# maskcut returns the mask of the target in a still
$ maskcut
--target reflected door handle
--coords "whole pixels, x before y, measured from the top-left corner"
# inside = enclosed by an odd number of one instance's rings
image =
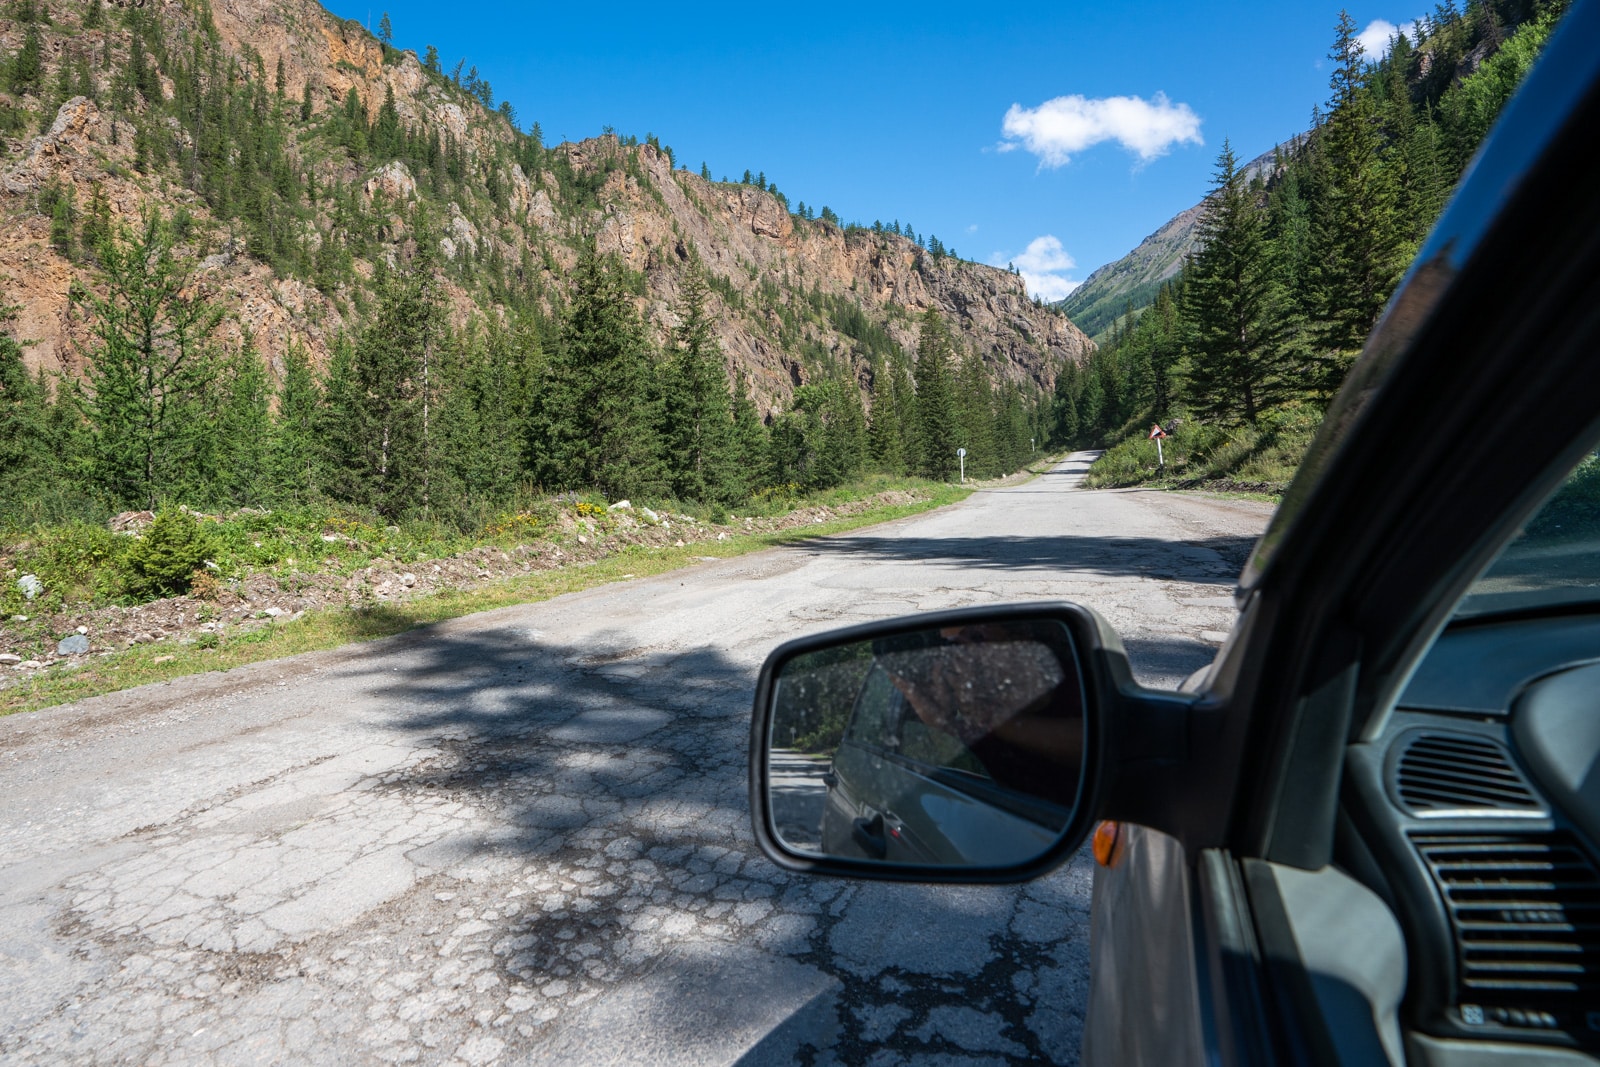
[[[884,830],[884,819],[881,813],[869,819],[859,817],[852,822],[852,839],[871,859],[885,859],[887,852],[887,840]]]
[[[831,770],[823,773],[821,780],[826,788],[831,789],[836,787],[838,779],[836,774]]]

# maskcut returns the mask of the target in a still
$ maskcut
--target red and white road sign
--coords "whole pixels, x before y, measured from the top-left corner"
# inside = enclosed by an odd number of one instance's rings
[[[1152,426],[1148,436],[1150,440],[1154,440],[1167,437],[1167,433],[1158,423]]]

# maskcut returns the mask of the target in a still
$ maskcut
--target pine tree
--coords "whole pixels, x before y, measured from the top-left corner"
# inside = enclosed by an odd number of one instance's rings
[[[1256,423],[1263,412],[1286,401],[1297,392],[1290,341],[1290,322],[1266,237],[1265,218],[1229,144],[1225,141],[1197,232],[1199,247],[1185,273],[1184,310],[1189,329],[1188,397],[1196,413],[1203,418]]]
[[[315,498],[322,480],[321,459],[323,451],[319,443],[319,423],[323,402],[322,392],[313,372],[308,354],[300,344],[291,342],[284,355],[284,378],[279,396],[277,417],[271,436],[270,470],[274,497],[285,502],[304,504]]]
[[[8,82],[10,91],[15,94],[36,93],[41,89],[43,73],[43,43],[37,23],[29,21],[22,46],[10,62]]]
[[[393,31],[389,14],[386,10],[381,16],[378,35],[380,40],[385,44],[391,44],[393,39]]]
[[[264,364],[252,337],[247,330],[238,350],[222,365],[211,439],[214,454],[212,502],[244,506],[260,506],[271,492],[273,443],[270,409],[271,389]]]
[[[193,266],[174,255],[171,228],[155,214],[146,214],[137,230],[120,229],[100,246],[99,280],[104,296],[91,289],[79,294],[88,311],[95,343],[87,371],[86,413],[94,429],[97,482],[112,501],[154,508],[164,496],[200,488],[208,427],[205,401],[217,373],[210,340],[224,313],[193,294]]]
[[[1053,446],[1076,447],[1079,442],[1080,431],[1077,405],[1081,387],[1079,366],[1070,360],[1065,360],[1057,373],[1050,405],[1050,426],[1047,438]]]
[[[651,409],[652,362],[643,324],[621,280],[621,265],[589,248],[582,253],[573,281],[573,299],[564,317],[543,390],[532,443],[538,477],[546,487],[562,489],[595,488],[614,498],[658,489],[662,482],[654,413]]]
[[[0,526],[7,525],[7,519],[20,517],[24,504],[37,498],[48,485],[53,475],[46,420],[48,412],[43,384],[30,376],[23,362],[21,346],[7,330],[0,332],[0,517]],[[8,325],[15,308],[0,308],[0,326]]]
[[[895,377],[886,366],[880,366],[874,375],[871,386],[871,405],[868,428],[868,453],[874,466],[885,473],[902,474],[905,468],[905,447],[897,402]]]
[[[1376,322],[1398,278],[1402,266],[1395,184],[1380,159],[1381,140],[1370,93],[1364,83],[1366,66],[1353,19],[1342,11],[1331,57],[1336,65],[1330,83],[1334,93],[1319,139],[1320,180],[1310,236],[1311,308],[1318,347],[1318,388],[1330,396]]]
[[[732,417],[731,452],[739,461],[736,469],[739,475],[737,499],[744,499],[758,489],[764,473],[758,458],[766,455],[769,445],[769,430],[762,420],[752,397],[748,381],[742,368],[736,366],[732,394]]]
[[[967,449],[965,469],[972,476],[989,476],[1003,473],[1001,457],[998,453],[995,437],[995,396],[988,374],[976,353],[969,350],[960,362],[955,384],[957,424],[959,428],[958,446]]]
[[[859,475],[866,457],[866,419],[858,383],[853,377],[836,379],[828,382],[822,413],[823,433],[813,484],[821,489],[846,483]]]
[[[918,456],[918,472],[930,478],[948,480],[957,469],[960,430],[953,391],[951,367],[951,343],[945,324],[935,309],[929,307],[922,319],[915,370]]]
[[[662,367],[662,412],[661,438],[672,494],[684,500],[715,500],[728,504],[739,499],[741,487],[735,474],[737,459],[732,452],[732,401],[719,344],[707,306],[709,290],[702,269],[694,264],[685,273],[677,310],[679,324],[673,332],[671,352]]]
[[[542,345],[532,320],[505,321],[498,317],[474,324],[458,344],[441,424],[447,454],[452,458],[453,486],[464,502],[507,500],[513,496],[528,469],[527,427],[534,400],[534,389],[543,369]]]
[[[442,462],[433,428],[438,384],[434,377],[444,326],[434,280],[423,268],[387,274],[379,283],[377,312],[353,344],[338,347],[330,371],[323,439],[327,447],[324,458],[336,496],[373,508],[389,518],[431,507],[431,485]]]

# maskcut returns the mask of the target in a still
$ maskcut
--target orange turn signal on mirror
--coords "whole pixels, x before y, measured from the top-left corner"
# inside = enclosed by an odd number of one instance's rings
[[[1116,857],[1121,834],[1120,823],[1112,821],[1102,821],[1096,826],[1092,839],[1092,848],[1096,861],[1104,867],[1110,867]]]

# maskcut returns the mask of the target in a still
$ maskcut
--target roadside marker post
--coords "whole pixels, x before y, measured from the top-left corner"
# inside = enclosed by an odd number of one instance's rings
[[[1154,424],[1149,434],[1149,439],[1156,441],[1158,452],[1158,470],[1164,469],[1164,458],[1161,441],[1168,435],[1164,429],[1158,424]]]
[[[960,475],[961,482],[963,485],[965,480],[964,473],[964,459],[967,453],[966,449],[963,447],[957,449],[958,458],[960,465],[961,474]]]

